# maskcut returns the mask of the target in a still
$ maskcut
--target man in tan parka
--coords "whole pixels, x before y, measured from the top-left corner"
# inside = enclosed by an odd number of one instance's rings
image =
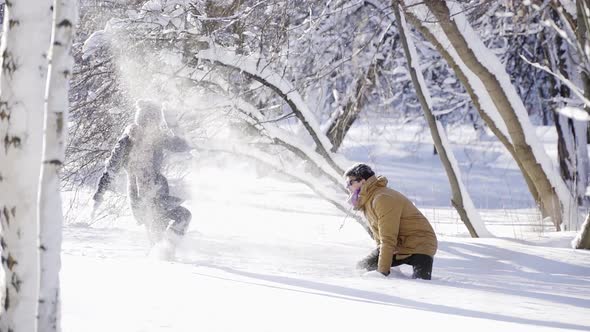
[[[390,274],[390,267],[405,264],[413,265],[413,278],[417,278],[431,280],[433,258],[437,250],[437,238],[428,220],[414,205],[410,200],[400,193],[387,187],[387,179],[382,176],[376,176],[370,167],[364,164],[357,164],[345,172],[347,187],[351,195],[349,199],[354,209],[363,211],[378,247],[365,258],[359,262],[358,268],[378,271],[386,276]]]

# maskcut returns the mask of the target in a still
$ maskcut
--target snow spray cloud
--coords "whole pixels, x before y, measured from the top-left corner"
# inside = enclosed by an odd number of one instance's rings
[[[218,168],[222,168],[234,158],[225,156],[229,154],[237,155],[250,162],[249,167],[263,167],[261,174],[267,176],[274,173],[291,180],[315,183],[326,173],[331,175],[327,186],[334,187],[333,183],[339,181],[340,174],[331,169],[316,152],[309,148],[314,142],[280,97],[273,90],[263,86],[239,70],[214,66],[209,61],[197,60],[189,55],[196,50],[188,49],[181,29],[169,28],[180,23],[171,21],[171,12],[166,12],[166,1],[149,1],[144,8],[128,20],[113,21],[110,25],[111,44],[117,60],[121,86],[130,100],[151,99],[164,104],[164,114],[167,126],[175,134],[187,138],[193,146],[200,148],[199,153],[212,151]],[[277,76],[275,83],[282,87],[286,95],[291,88],[286,88],[281,76]],[[301,109],[307,110],[305,102],[299,97]],[[220,185],[221,179],[211,180]],[[219,162],[220,156],[228,160]],[[319,127],[314,132],[320,132]]]

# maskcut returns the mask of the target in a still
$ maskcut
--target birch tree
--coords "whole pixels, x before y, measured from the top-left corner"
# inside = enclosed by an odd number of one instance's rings
[[[48,58],[49,64],[46,92],[42,165],[39,194],[39,247],[40,269],[39,299],[37,310],[37,325],[38,331],[60,331],[60,297],[59,272],[61,264],[60,254],[62,237],[61,232],[63,217],[59,178],[59,173],[65,158],[65,145],[68,117],[69,102],[68,97],[69,84],[73,63],[71,49],[77,17],[77,0],[55,0],[53,7],[53,25],[50,50]]]
[[[409,33],[405,18],[400,10],[400,4],[396,1],[392,1],[393,9],[397,23],[401,41],[406,55],[408,67],[419,100],[424,112],[424,115],[430,128],[431,134],[438,154],[448,177],[452,192],[452,197],[451,201],[469,232],[472,237],[487,237],[491,235],[477,212],[469,194],[463,184],[461,178],[460,170],[458,164],[450,147],[443,127],[435,117],[432,112],[432,100],[424,79],[420,66],[417,52]]]
[[[7,2],[1,46],[0,101],[0,171],[0,223],[1,227],[0,242],[2,249],[2,277],[0,309],[0,331],[35,331],[35,315],[37,303],[38,278],[37,225],[37,196],[41,161],[43,114],[47,66],[46,54],[49,46],[51,27],[51,1],[20,0]]]

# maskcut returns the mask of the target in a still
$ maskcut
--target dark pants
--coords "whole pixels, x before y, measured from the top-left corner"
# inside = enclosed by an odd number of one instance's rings
[[[146,216],[145,212],[146,208],[139,198],[135,177],[130,179],[130,184],[128,189],[132,210],[135,217],[139,224],[143,224],[147,227],[149,240],[153,243],[160,241],[165,231],[168,230],[182,237],[188,228],[192,216],[189,210],[179,205],[184,201],[177,197],[170,195],[168,181],[163,175],[157,173],[154,181],[154,185],[157,189],[156,194],[152,201],[146,204],[151,208],[147,209],[152,213]]]
[[[413,254],[408,257],[399,260],[396,255],[394,255],[391,267],[407,264],[413,267],[412,279],[420,279],[431,280],[433,261],[433,257],[423,254]],[[357,264],[357,268],[366,269],[369,271],[376,270],[378,266],[379,252],[379,248],[377,248]]]
[[[165,216],[173,221],[168,227],[168,229],[172,231],[178,235],[183,236],[188,228],[192,216],[189,210],[181,206],[177,206],[177,207],[173,209],[166,212]]]
[[[164,211],[157,211],[158,217],[154,218],[152,223],[145,223],[148,233],[148,237],[151,243],[154,244],[160,241],[167,230],[181,237],[185,234],[191,220],[191,212],[182,206],[178,206],[170,210]]]

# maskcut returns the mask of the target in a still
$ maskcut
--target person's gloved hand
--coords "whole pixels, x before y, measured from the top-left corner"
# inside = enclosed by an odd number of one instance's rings
[[[96,192],[93,197],[94,205],[93,203],[93,208],[91,214],[91,219],[94,219],[97,211],[103,201],[103,197],[102,193],[98,192]]]
[[[379,248],[376,248],[368,255],[357,263],[356,268],[362,270],[362,269],[370,271],[375,270],[377,269],[379,256]]]
[[[369,270],[369,266],[370,267],[368,262],[367,259],[363,259],[359,261],[358,261],[356,265],[356,269],[361,270]]]
[[[92,198],[96,205],[98,202],[98,204],[102,203],[103,197],[102,192],[101,194],[98,190],[93,196],[93,198]]]
[[[387,277],[387,276],[380,272],[376,270],[372,270],[374,271],[369,271],[362,274],[362,278],[373,279],[386,279]]]

